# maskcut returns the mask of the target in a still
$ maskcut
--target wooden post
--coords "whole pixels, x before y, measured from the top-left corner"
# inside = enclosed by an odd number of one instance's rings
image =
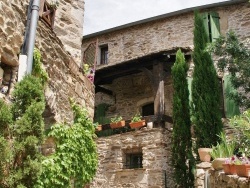
[[[153,71],[155,76],[154,79],[154,92],[155,96],[154,101],[154,114],[158,116],[159,118],[157,119],[160,119],[161,116],[164,115],[165,111],[165,107],[164,109],[165,104],[164,87],[164,75],[163,62],[158,62],[153,65]],[[163,126],[162,122],[159,120],[158,123],[159,125]]]

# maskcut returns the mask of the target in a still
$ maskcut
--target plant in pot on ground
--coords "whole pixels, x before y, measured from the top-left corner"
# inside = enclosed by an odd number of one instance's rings
[[[131,122],[129,124],[132,129],[137,128],[139,128],[145,125],[145,120],[142,120],[142,116],[138,113],[136,114],[131,118]]]
[[[110,119],[110,122],[111,120],[110,126],[112,129],[117,128],[124,127],[125,125],[125,120],[123,120],[122,116],[116,116]]]
[[[219,144],[218,142],[216,146],[212,146],[212,150],[210,154],[213,159],[212,165],[215,170],[221,170],[223,167],[223,165],[227,159],[228,158],[232,156],[233,156],[234,150],[235,150],[235,146],[236,144],[234,140],[227,140],[226,135],[224,132],[221,132],[220,136],[219,134],[220,142]]]

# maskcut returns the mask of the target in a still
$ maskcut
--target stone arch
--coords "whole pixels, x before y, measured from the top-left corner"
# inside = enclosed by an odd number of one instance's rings
[[[142,99],[137,102],[136,106],[136,110],[140,112],[141,114],[142,110],[142,106],[152,103],[154,103],[154,97],[149,97]]]

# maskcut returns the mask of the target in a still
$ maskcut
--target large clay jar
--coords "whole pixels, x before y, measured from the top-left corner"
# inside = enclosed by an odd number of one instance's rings
[[[201,161],[206,162],[210,162],[211,158],[210,152],[212,151],[212,148],[199,148],[198,150],[199,156]]]
[[[212,167],[216,170],[222,170],[223,169],[223,165],[227,159],[228,158],[215,158],[212,162]]]

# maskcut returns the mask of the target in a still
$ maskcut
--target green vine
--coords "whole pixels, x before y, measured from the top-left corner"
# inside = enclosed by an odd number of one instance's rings
[[[55,153],[44,160],[42,164],[43,170],[42,175],[39,180],[37,187],[63,188],[74,187],[82,187],[92,179],[95,174],[97,167],[97,156],[96,145],[94,141],[94,127],[92,121],[88,118],[88,114],[85,108],[82,109],[71,100],[71,103],[75,118],[74,117],[74,122],[72,125],[60,124],[55,124],[48,135],[55,138],[57,147]]]
[[[32,75],[36,76],[36,77],[40,78],[42,84],[45,85],[45,84],[48,80],[49,77],[48,76],[47,72],[42,68],[41,55],[40,51],[36,48],[34,48],[33,63]]]

